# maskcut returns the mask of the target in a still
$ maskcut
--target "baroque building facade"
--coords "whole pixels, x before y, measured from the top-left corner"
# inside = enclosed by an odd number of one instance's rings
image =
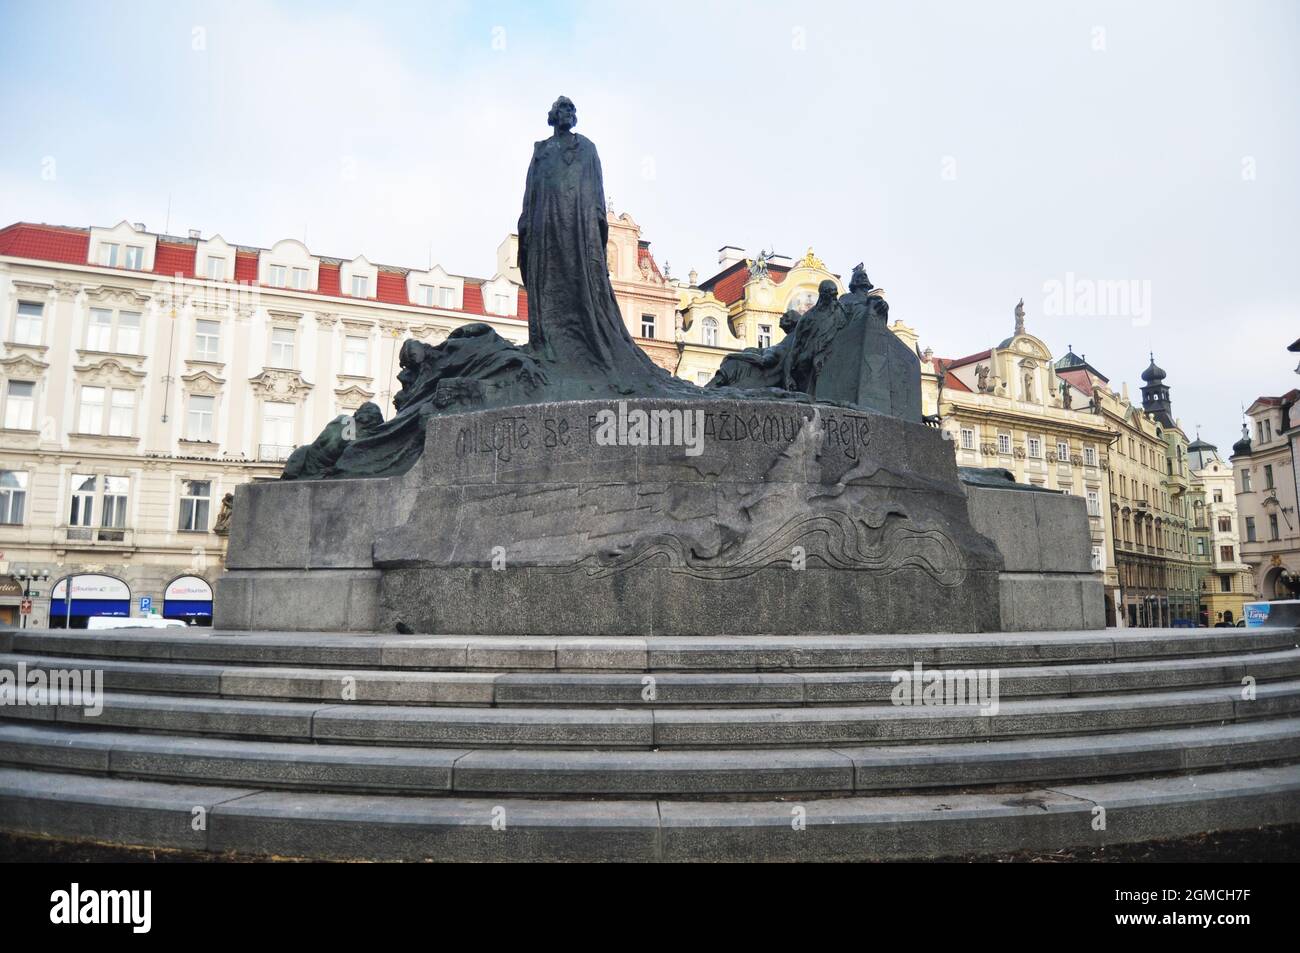
[[[527,297],[519,282],[514,235],[497,248],[497,271],[490,280],[456,275],[436,264],[421,270],[320,255],[293,239],[260,249],[191,231],[187,237],[150,233],[143,225],[123,222],[111,228],[13,224],[0,232],[0,624],[81,626],[94,614],[141,614],[143,597],[161,614],[205,624],[211,619],[211,589],[221,571],[224,540],[216,530],[226,496],[241,482],[278,477],[284,459],[335,416],[373,400],[389,416],[401,343],[407,336],[436,344],[464,323],[485,322],[515,344],[527,341]],[[674,371],[680,355],[675,329],[680,292],[661,272],[631,216],[610,214],[611,259],[618,302],[634,336],[658,363]]]
[[[1209,626],[1222,623],[1235,624],[1243,618],[1243,605],[1255,596],[1253,574],[1243,560],[1239,539],[1241,528],[1237,507],[1232,465],[1219,458],[1217,447],[1198,437],[1187,449],[1192,481],[1191,497],[1195,554],[1209,559],[1203,578],[1201,597],[1202,621]]]
[[[1241,555],[1253,575],[1253,589],[1264,600],[1300,598],[1300,519],[1297,515],[1298,490],[1295,458],[1300,446],[1300,389],[1293,389],[1279,396],[1259,396],[1247,409],[1242,438],[1234,445],[1230,460],[1234,474],[1236,502],[1240,522],[1239,535]]]
[[[937,358],[931,349],[922,352],[922,412],[936,421],[953,445],[959,467],[998,467],[1010,471],[1017,481],[1082,497],[1089,516],[1093,568],[1101,577],[1107,593],[1108,624],[1115,625],[1114,607],[1118,584],[1106,515],[1110,508],[1110,491],[1107,479],[1108,449],[1111,435],[1104,421],[1082,398],[1076,403],[1059,378],[1051,352],[1045,342],[1026,331],[1022,314],[1018,314],[1012,335],[989,349],[958,359]],[[916,331],[898,321],[891,328],[907,344],[917,347]]]

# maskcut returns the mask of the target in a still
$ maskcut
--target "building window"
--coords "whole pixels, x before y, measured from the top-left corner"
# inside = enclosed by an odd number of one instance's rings
[[[186,439],[193,441],[211,442],[213,431],[215,397],[207,395],[190,395],[188,399],[186,423]]]
[[[1087,511],[1090,516],[1101,516],[1099,492],[1096,490],[1090,489],[1086,491]]]
[[[86,348],[91,351],[125,353],[134,354],[139,352],[141,321],[141,313],[126,311],[114,312],[108,309],[92,308],[90,312],[90,321],[87,329]]]
[[[1274,489],[1274,484],[1273,469],[1272,465],[1264,465],[1264,475],[1265,489]]]
[[[105,387],[82,386],[80,394],[80,403],[78,421],[78,432],[85,434],[98,434],[102,432],[105,397]]]
[[[1065,463],[1069,463],[1069,446],[1067,442],[1061,441],[1057,443],[1056,454],[1058,462]]]
[[[287,271],[284,265],[270,265],[268,269],[268,277],[269,285],[273,287],[287,287]]]
[[[1213,491],[1213,503],[1223,503],[1223,493],[1221,489],[1217,489]]]
[[[1246,517],[1244,521],[1245,524],[1246,542],[1251,543],[1256,542],[1256,530],[1254,517]]]
[[[1003,454],[1007,454],[1011,453],[1011,436],[1007,433],[1000,432],[997,436],[998,453]]]
[[[293,268],[291,273],[292,277],[292,288],[299,290],[308,290],[309,284],[309,270],[304,268]]]
[[[99,263],[101,266],[116,267],[118,263],[120,252],[120,245],[113,243],[101,243],[99,250]]]
[[[656,336],[656,316],[653,314],[642,314],[641,319],[641,335],[643,338],[654,339]]]
[[[455,307],[455,293],[453,288],[447,287],[438,287],[439,306],[443,308],[451,309]]]
[[[4,425],[6,429],[28,430],[33,429],[35,383],[28,381],[9,380],[6,385],[4,415]]]
[[[504,294],[496,294],[494,297],[494,313],[504,315],[508,313],[509,304],[508,303],[508,296]]]
[[[1242,492],[1250,492],[1252,488],[1251,472],[1244,468],[1241,472],[1241,486]]]
[[[1220,532],[1231,532],[1231,517],[1218,517],[1218,528]]]
[[[72,480],[72,489],[69,518],[69,527],[86,528],[93,526],[93,521],[97,478],[89,475],[74,474]],[[88,534],[74,534],[70,532],[69,535],[75,538],[88,538]]]
[[[349,335],[345,337],[343,360],[343,374],[358,376],[366,376],[368,367],[368,339],[363,336]]]
[[[23,523],[28,476],[27,472],[0,470],[0,524],[19,525]]]
[[[39,345],[42,341],[43,319],[44,304],[33,302],[18,302],[13,331],[13,342],[20,344]]]
[[[364,298],[369,297],[368,286],[368,276],[353,275],[351,279],[351,296],[355,297]]]
[[[87,331],[87,349],[94,351],[111,351],[112,330],[113,322],[111,310],[91,308],[90,313],[90,319]]]
[[[433,306],[435,298],[435,290],[433,286],[419,285],[419,303],[425,306]]]
[[[206,270],[208,280],[219,281],[224,279],[226,270],[225,258],[218,256],[208,256]]]
[[[125,528],[129,489],[129,479],[124,477],[106,476],[104,480],[101,526],[103,528],[120,530]],[[101,530],[100,539],[117,540],[122,539],[122,534],[105,533]]]
[[[1270,541],[1277,541],[1280,539],[1278,518],[1276,514],[1270,514],[1269,519]]]
[[[294,368],[296,331],[291,328],[273,328],[271,335],[270,364],[274,367],[289,368]]]
[[[194,351],[196,360],[216,362],[219,358],[220,322],[213,320],[197,320],[195,326]]]
[[[121,389],[112,389],[110,395],[109,434],[115,436],[132,436],[134,428],[135,396],[134,391]]]
[[[757,346],[760,348],[767,348],[772,346],[772,326],[769,324],[759,324],[757,328]]]
[[[1196,550],[1198,556],[1205,556],[1207,551],[1206,546],[1206,540],[1202,537],[1198,537],[1196,541]]]
[[[965,450],[975,450],[975,431],[971,428],[961,428],[960,435],[961,448]]]
[[[1028,437],[1028,456],[1035,459],[1041,458],[1042,454],[1042,442],[1040,437]]]
[[[211,481],[183,480],[181,494],[180,517],[178,529],[183,532],[207,532],[211,494]]]
[[[143,266],[143,248],[139,246],[127,246],[125,256],[125,267],[134,270],[140,270]]]
[[[1086,466],[1093,467],[1097,466],[1097,456],[1095,448],[1090,446],[1084,447],[1084,462]]]
[[[1225,593],[1230,593],[1232,590],[1232,579],[1230,575],[1222,574],[1219,576],[1220,592]]]
[[[68,537],[74,539],[90,539],[95,522],[94,517],[96,498],[102,488],[98,539],[102,541],[123,541],[129,495],[129,479],[125,477],[106,476],[101,479],[92,475],[74,474],[73,478],[68,525]]]
[[[1230,545],[1225,545],[1220,547],[1220,555],[1221,561],[1228,562],[1232,562],[1234,559],[1234,547]]]
[[[701,321],[703,345],[708,346],[717,346],[718,340],[718,325],[716,319],[710,317],[706,317]]]
[[[262,419],[262,438],[260,458],[264,460],[279,460],[286,459],[293,448],[295,427],[295,405],[281,402],[265,402],[263,406]]]

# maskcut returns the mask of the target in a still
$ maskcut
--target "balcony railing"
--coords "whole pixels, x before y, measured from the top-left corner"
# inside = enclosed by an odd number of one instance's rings
[[[261,462],[282,462],[288,459],[288,458],[295,448],[294,446],[289,446],[266,444],[259,444],[258,449],[258,460]]]
[[[129,544],[132,531],[129,527],[106,527],[64,526],[66,540],[78,542],[120,544],[125,543]]]

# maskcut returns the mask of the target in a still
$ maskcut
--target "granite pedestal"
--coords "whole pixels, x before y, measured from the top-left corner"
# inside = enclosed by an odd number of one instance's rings
[[[963,486],[950,446],[936,429],[877,414],[822,405],[706,398],[695,400],[574,401],[428,417],[424,453],[414,469],[394,478],[257,483],[238,488],[225,575],[217,587],[216,624],[221,628],[405,631],[446,634],[574,635],[815,634],[862,632],[960,632],[1100,627],[1101,584],[1087,565],[1087,520],[1081,499]]]

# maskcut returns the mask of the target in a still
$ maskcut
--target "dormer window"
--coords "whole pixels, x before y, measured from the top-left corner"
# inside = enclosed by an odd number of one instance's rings
[[[287,287],[287,269],[281,265],[270,265],[268,270],[269,286],[276,287],[282,288]]]
[[[125,266],[127,269],[138,270],[143,267],[143,259],[144,251],[142,247],[127,245],[125,251]]]
[[[144,250],[142,246],[128,245],[124,247],[117,243],[104,242],[99,245],[99,263],[104,266],[140,270],[143,266]]]
[[[369,293],[368,276],[354,275],[351,281],[351,296],[361,298],[369,297]]]
[[[121,251],[121,245],[113,243],[101,243],[99,251],[99,264],[103,266],[112,267],[117,267]]]
[[[291,273],[292,275],[292,288],[299,290],[308,290],[309,282],[309,273],[308,269],[300,268],[293,268]]]
[[[208,279],[216,281],[224,279],[226,271],[226,266],[225,259],[218,256],[208,256],[206,274]]]

